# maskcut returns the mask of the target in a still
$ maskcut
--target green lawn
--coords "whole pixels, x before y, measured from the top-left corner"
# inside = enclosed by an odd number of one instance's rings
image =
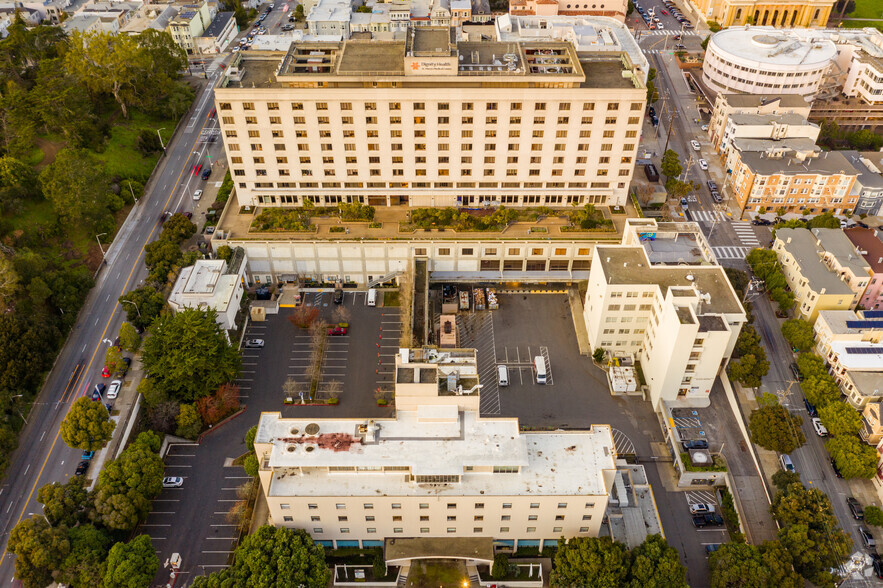
[[[417,588],[426,588],[430,587],[459,588],[463,585],[464,581],[468,581],[468,576],[463,562],[442,560],[441,561],[427,560],[425,561],[418,561],[412,566],[408,576],[407,586]]]
[[[870,27],[871,28],[876,28],[879,30],[883,31],[883,22],[877,21],[844,20],[840,23],[843,28],[857,29]]]
[[[848,18],[869,19],[883,19],[883,0],[856,0],[854,12],[847,15]]]
[[[164,129],[163,136],[163,142],[168,141],[178,121],[155,119],[136,112],[128,120],[118,117],[114,122],[104,152],[95,154],[98,158],[105,163],[107,174],[136,179],[142,182],[146,182],[153,170],[159,157],[158,153],[145,158],[135,147],[137,136],[143,128],[154,132],[158,129]]]
[[[47,201],[41,201],[37,202],[25,201],[20,210],[17,214],[7,216],[15,230],[19,230],[28,234],[36,233],[41,234],[40,227],[51,227],[57,220],[51,203]],[[86,255],[91,245],[95,244],[94,235],[89,233],[83,226],[69,228],[65,237],[70,243],[72,250]]]

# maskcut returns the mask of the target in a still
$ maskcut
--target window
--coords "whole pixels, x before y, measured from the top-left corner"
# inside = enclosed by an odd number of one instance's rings
[[[455,504],[457,503],[448,503],[447,506],[448,509],[455,509],[457,505]]]
[[[428,522],[429,520],[429,516],[423,515],[419,517],[419,520],[422,522]]]
[[[447,521],[451,522],[455,522],[456,520],[456,515],[449,515],[451,516],[447,516]]]
[[[429,533],[430,531],[430,529],[428,528],[420,528],[420,532],[423,533]]]
[[[347,516],[338,516],[338,521],[341,522],[347,522]]]
[[[428,509],[429,507],[428,503],[420,503],[419,506],[420,509]]]
[[[529,533],[536,532],[536,527],[527,527],[525,531]]]
[[[393,532],[396,533],[402,533],[403,531],[403,529],[401,528],[394,528]]]
[[[456,533],[456,528],[448,527],[447,529],[447,533],[451,534]]]
[[[503,503],[502,508],[505,509],[510,509],[512,508],[512,504],[510,503]]]
[[[540,504],[538,503],[530,503],[530,508],[533,509],[538,509],[540,506]]]
[[[313,528],[313,533],[316,534],[321,534],[323,533],[323,529],[321,528]]]
[[[558,508],[567,508],[567,503],[558,503]]]
[[[402,520],[402,516],[400,515],[396,515],[392,517],[393,522],[401,522]]]
[[[399,503],[393,503],[391,506],[392,509],[401,509],[401,504]]]
[[[371,522],[375,520],[375,517],[373,516],[366,516],[365,518],[366,522]]]
[[[308,504],[308,508],[311,510],[313,510],[318,509],[318,508],[317,504]]]
[[[368,528],[366,529],[367,533],[376,533],[376,528]]]
[[[474,533],[479,533],[483,532],[483,529],[480,527],[474,527],[473,530]]]
[[[528,520],[530,521],[534,521],[538,520],[538,515],[529,515]]]
[[[509,531],[509,527],[500,527],[500,532],[503,533],[508,533]]]
[[[563,516],[565,515],[556,515],[555,520],[558,521],[563,521],[565,517]]]

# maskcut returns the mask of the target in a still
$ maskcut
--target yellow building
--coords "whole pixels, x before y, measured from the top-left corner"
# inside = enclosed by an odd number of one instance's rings
[[[825,27],[835,0],[798,0],[778,2],[751,0],[691,0],[692,5],[705,21],[716,21],[725,27],[748,24],[763,26],[790,27]]]

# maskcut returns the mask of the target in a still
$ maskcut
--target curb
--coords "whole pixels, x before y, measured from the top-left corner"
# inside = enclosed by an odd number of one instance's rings
[[[198,436],[196,440],[196,444],[201,444],[202,440],[211,433],[215,431],[224,425],[231,421],[245,412],[247,408],[247,405],[242,405],[242,407],[236,412],[223,420]]]

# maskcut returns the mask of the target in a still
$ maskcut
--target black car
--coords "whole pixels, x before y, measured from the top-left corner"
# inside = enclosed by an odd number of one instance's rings
[[[656,116],[652,116],[650,117],[651,123],[654,127],[659,125],[659,121],[657,117]]]
[[[692,521],[693,525],[697,528],[701,528],[706,527],[708,523],[705,516],[701,515],[696,515],[692,517]]]
[[[834,458],[830,458],[830,462],[834,473],[836,477],[841,478],[843,477],[839,469],[836,464]]]
[[[715,190],[711,191],[711,195],[714,201],[718,203],[722,202],[722,198],[719,192]]]
[[[768,226],[772,224],[772,222],[766,219],[761,218],[757,218],[757,219],[752,220],[752,224],[756,226]]]
[[[877,553],[871,553],[872,563],[874,573],[878,579],[883,579],[883,562],[880,557]]]
[[[817,411],[814,405],[811,404],[808,400],[809,399],[804,398],[804,403],[808,413],[810,417],[814,417],[818,416]]]
[[[860,504],[856,499],[852,497],[848,497],[846,500],[847,505],[854,519],[859,520],[864,520],[864,514],[863,509]]]
[[[656,117],[656,112],[655,110],[651,105],[648,109],[648,114],[651,118]]]
[[[76,468],[75,475],[80,476],[85,475],[88,470],[90,461],[81,461]]]
[[[682,442],[683,448],[687,451],[695,449],[708,449],[708,441],[701,439],[695,440],[690,440]]]
[[[343,290],[338,288],[334,290],[333,297],[333,302],[336,304],[340,304],[342,303],[344,298],[344,294]]]
[[[796,380],[799,382],[803,381],[803,378],[802,374],[799,369],[798,365],[795,363],[791,363],[790,366],[791,371]]]
[[[705,520],[708,525],[718,526],[722,526],[724,523],[724,521],[720,514],[714,513],[709,513],[704,515]]]
[[[207,180],[211,175],[212,171],[210,167],[204,170],[201,175],[201,179],[203,180]]]

